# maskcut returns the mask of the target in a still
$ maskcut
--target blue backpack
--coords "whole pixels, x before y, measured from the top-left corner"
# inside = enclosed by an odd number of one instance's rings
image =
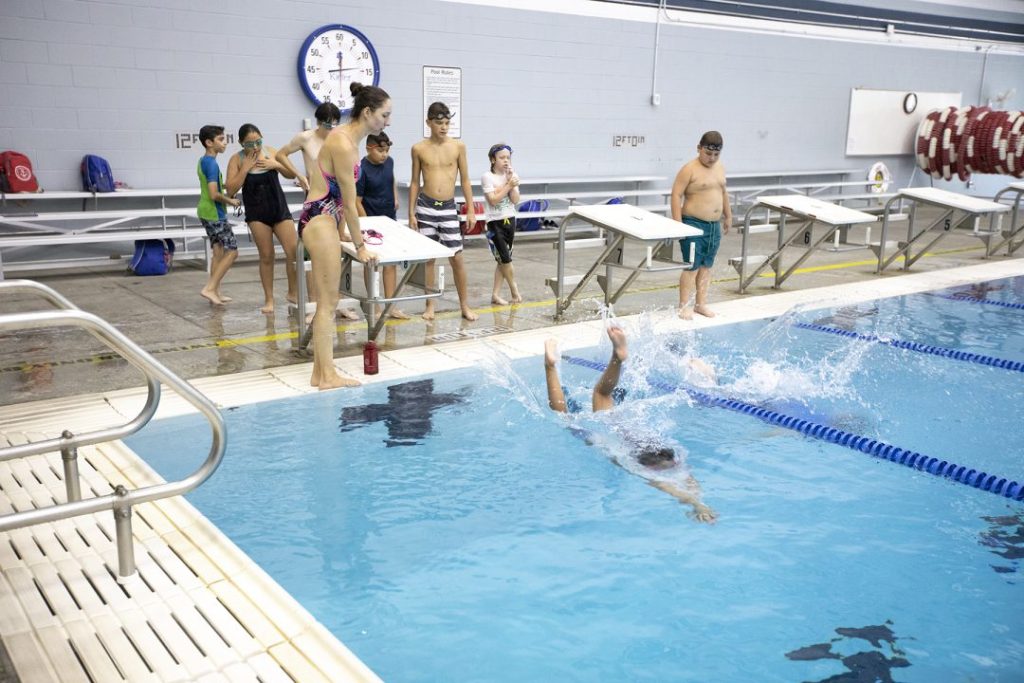
[[[175,243],[169,239],[135,240],[135,251],[128,270],[138,276],[165,275],[170,269],[175,249]]]
[[[89,154],[84,156],[81,165],[81,172],[84,191],[90,192],[115,192],[115,185],[111,169],[108,162],[99,156]]]
[[[604,202],[607,205],[615,205],[624,203],[624,199],[621,197],[613,197]]]
[[[520,204],[516,209],[520,212],[536,212],[549,210],[549,202],[546,200],[529,200]],[[516,226],[517,231],[535,231],[540,229],[542,224],[542,219],[538,217],[530,217],[528,218],[518,219]]]

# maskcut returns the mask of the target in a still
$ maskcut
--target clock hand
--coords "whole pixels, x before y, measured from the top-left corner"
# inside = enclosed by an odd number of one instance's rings
[[[341,68],[327,71],[329,72],[327,73],[334,73],[342,71],[359,70],[363,67],[349,67],[347,68]]]

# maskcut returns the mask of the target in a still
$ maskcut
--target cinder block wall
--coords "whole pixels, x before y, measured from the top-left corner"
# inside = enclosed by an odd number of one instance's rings
[[[320,24],[345,23],[360,29],[374,43],[381,61],[382,83],[394,99],[393,150],[400,180],[409,176],[408,147],[422,135],[422,65],[460,66],[463,70],[463,130],[474,178],[486,170],[486,148],[500,139],[512,144],[521,176],[658,174],[670,177],[691,154],[702,130],[721,129],[727,142],[723,160],[732,171],[829,168],[866,168],[879,159],[844,156],[851,87],[930,91],[963,91],[965,105],[1013,87],[1018,91],[1007,107],[1024,107],[1024,57],[989,53],[982,87],[984,53],[876,45],[662,23],[658,69],[659,107],[650,104],[655,26],[652,22],[570,15],[437,0],[223,0],[213,4],[191,0],[5,0],[0,3],[0,147],[30,154],[44,189],[79,189],[78,167],[82,154],[95,153],[108,158],[117,178],[139,188],[192,186],[200,149],[181,145],[180,134],[195,132],[204,123],[220,123],[232,131],[248,120],[260,126],[269,144],[280,145],[299,129],[314,108],[297,83],[296,58],[303,39]],[[911,157],[884,158],[902,183],[911,176]],[[643,135],[643,144],[613,147],[615,135]],[[981,178],[976,191],[996,191],[1006,178]],[[653,10],[636,8],[637,17],[653,18]]]

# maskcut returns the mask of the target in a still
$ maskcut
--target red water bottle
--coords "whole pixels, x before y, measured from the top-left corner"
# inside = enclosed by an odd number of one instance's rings
[[[373,340],[369,340],[364,347],[363,354],[364,374],[371,375],[378,373],[378,348],[376,344]]]

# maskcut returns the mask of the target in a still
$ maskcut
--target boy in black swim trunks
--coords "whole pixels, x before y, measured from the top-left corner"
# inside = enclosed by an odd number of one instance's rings
[[[623,397],[621,391],[617,391],[623,364],[628,356],[627,342],[624,330],[610,325],[606,331],[612,343],[612,353],[607,365],[594,387],[592,394],[592,408],[594,412],[609,410]],[[691,517],[698,521],[710,523],[716,521],[716,513],[701,502],[699,485],[691,476],[687,475],[685,490],[675,483],[661,478],[645,477],[650,485],[676,498],[681,502],[692,507]],[[639,465],[653,472],[668,470],[680,465],[675,451],[669,447],[630,438],[634,458]],[[546,340],[544,363],[549,407],[556,412],[569,413],[569,407],[560,380],[557,367],[559,357],[556,339]],[[698,361],[700,371],[705,372],[700,366],[712,372],[702,361]]]

